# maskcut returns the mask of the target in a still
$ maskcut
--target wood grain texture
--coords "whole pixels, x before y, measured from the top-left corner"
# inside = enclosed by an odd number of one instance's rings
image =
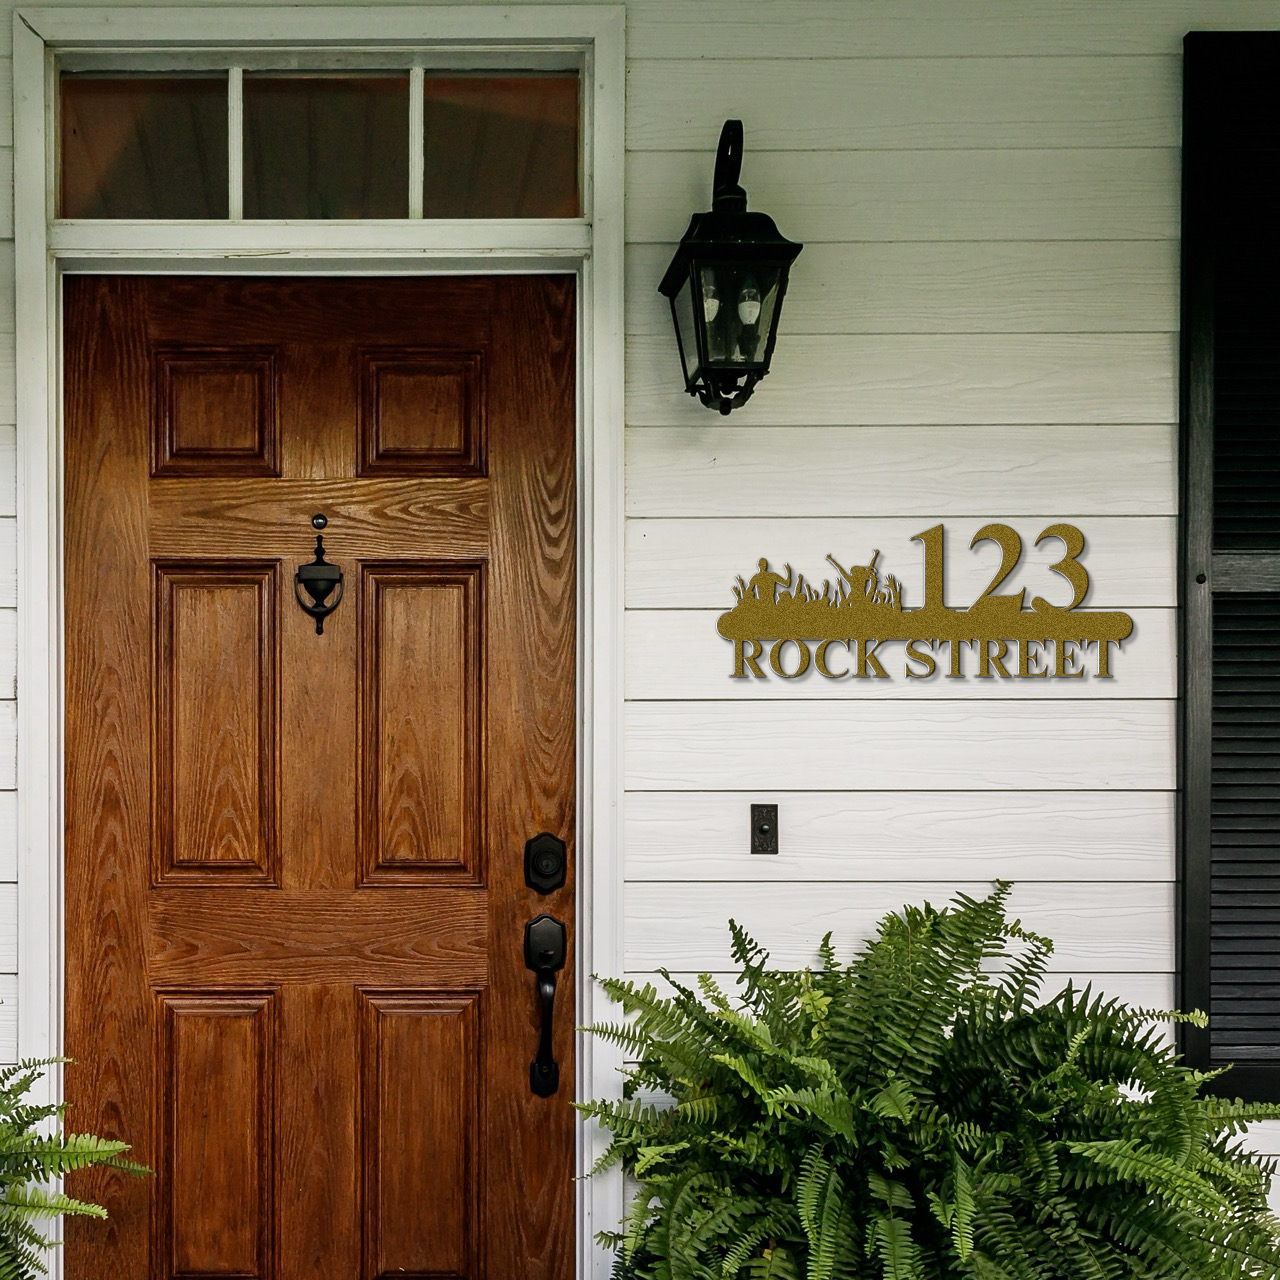
[[[543,276],[405,280],[79,277],[68,287],[67,496],[67,1042],[81,1052],[67,1089],[87,1127],[126,1134],[165,1178],[140,1184],[97,1173],[83,1180],[110,1207],[109,1229],[68,1233],[70,1274],[312,1280],[409,1274],[566,1280],[573,1267],[573,971],[562,973],[555,1043],[564,1085],[553,1099],[531,1097],[528,1070],[539,1032],[534,979],[522,963],[523,924],[542,910],[554,911],[573,935],[573,885],[545,900],[524,886],[519,848],[537,830],[573,835],[575,761],[574,280]],[[157,353],[214,343],[271,351],[277,384],[280,476],[151,478],[152,370]],[[487,415],[484,472],[454,477],[358,476],[362,354],[394,348],[469,359]],[[312,558],[315,513],[326,515],[325,552],[345,572],[344,598],[321,634],[294,602],[290,567]],[[182,410],[214,444],[243,444],[246,433],[216,436],[227,387],[193,377]],[[402,397],[389,457],[413,443],[412,402]],[[151,849],[168,811],[173,855],[155,877]],[[360,1023],[361,992],[375,993],[383,1022],[372,1040]],[[173,806],[151,806],[153,759],[170,780]],[[2,916],[13,886],[0,885],[0,973],[15,931]],[[357,802],[371,777],[373,822]],[[423,402],[430,437],[439,400]],[[487,843],[507,855],[485,865]]]
[[[892,883],[770,884],[636,884],[628,889],[629,926],[625,951],[627,969],[731,970],[727,920],[735,919],[785,967],[813,964],[819,939],[830,929],[839,956],[849,956],[856,945],[869,937],[880,917],[907,902],[942,905],[958,891],[980,896],[990,890],[990,878],[974,881],[915,882],[904,879]],[[1173,972],[1173,886],[1169,884],[1016,884],[1009,909],[1028,928],[1054,939],[1053,962],[1057,968],[1121,972]]]
[[[981,511],[1000,512],[1002,518],[1058,508],[1106,516],[1173,515],[1176,511],[1175,429],[1170,426],[1040,426],[902,427],[728,427],[702,431],[674,428],[628,428],[626,440],[627,515],[634,517],[863,517],[876,515],[965,516]]]
[[[628,50],[631,57],[695,59],[753,58],[766,49],[770,57],[808,59],[816,57],[887,58],[1098,55],[1115,59],[1119,78],[1128,55],[1179,54],[1183,36],[1189,28],[1208,27],[1224,30],[1268,29],[1276,24],[1273,0],[1134,0],[1119,6],[1103,0],[1065,0],[1051,9],[1029,8],[1018,0],[982,0],[981,4],[951,4],[944,0],[929,0],[908,6],[887,5],[876,0],[780,0],[747,9],[731,0],[703,0],[695,8],[679,0],[634,0],[628,7]]]
[[[273,348],[201,347],[174,345],[153,352],[155,411],[152,474],[159,476],[277,475],[279,428],[276,399],[278,379]]]
[[[377,348],[360,352],[360,475],[434,475],[475,476],[484,474],[486,451],[486,420],[484,355],[480,352],[443,352],[430,350]]]
[[[910,539],[939,521],[922,514],[911,518],[775,519],[662,519],[629,521],[626,528],[627,608],[637,609],[731,608],[734,574],[748,571],[763,554],[775,565],[789,563],[820,584],[830,567],[824,556],[847,549],[853,563],[865,563],[872,549],[881,549],[880,571],[894,573],[902,584],[903,607],[914,608],[923,598],[923,563],[920,545]],[[1060,544],[1051,537],[1035,548],[1034,541],[1047,526],[1060,520],[1079,524],[1087,543],[1079,562],[1088,570],[1091,586],[1081,608],[1090,609],[1168,608],[1176,604],[1173,519],[1163,517],[1141,518],[1084,517],[1065,512],[1056,516],[1008,516],[1008,522],[1023,538],[1023,557],[1001,588],[1015,592],[1024,586],[1063,607],[1070,602],[1070,591],[1047,567],[1061,557]],[[992,578],[1001,561],[998,550],[988,541],[969,548],[974,533],[983,525],[1006,514],[1001,511],[975,512],[967,518],[945,517],[945,588],[948,607],[967,608]]]
[[[753,206],[774,215],[783,234],[804,243],[874,241],[1175,240],[1178,230],[1177,149],[774,152],[753,153],[748,146],[742,177]],[[707,208],[714,150],[635,152],[628,157],[626,185],[628,243],[675,243],[684,232],[690,211]]]
[[[381,993],[361,992],[361,1193],[363,1213],[363,1280],[394,1276],[467,1277],[484,1274],[481,1231],[479,1122],[480,1104],[475,1066],[479,1051],[479,994],[447,996],[403,992]]]
[[[1129,57],[1119,75],[1115,59],[1109,57],[890,59],[824,57],[818,44],[799,74],[793,60],[769,58],[770,46],[760,45],[749,58],[718,57],[701,62],[696,75],[679,55],[670,60],[633,59],[628,68],[627,148],[633,151],[689,150],[714,156],[720,121],[729,116],[746,121],[746,156],[768,151],[819,151],[969,148],[1137,148],[1179,145],[1181,66],[1177,56]],[[846,11],[840,26],[858,21]]]
[[[1153,334],[812,336],[790,343],[782,332],[770,373],[744,414],[747,423],[763,426],[966,424],[977,425],[1076,424],[1080,425],[1172,423],[1176,418],[1176,344],[1173,335]],[[684,393],[675,346],[671,335],[632,338],[627,369],[627,425],[681,427],[706,430],[715,425],[706,409]]]
[[[218,994],[161,995],[160,1000],[160,1130],[163,1162],[158,1175],[157,1251],[166,1277],[213,1276],[265,1278],[273,1262],[271,1196],[273,1169],[276,1029],[271,993]],[[216,1215],[207,1212],[210,1204],[219,1206]]]
[[[314,511],[324,510],[332,527],[324,534],[331,558],[385,553],[400,555],[481,555],[488,549],[489,499],[482,481],[415,480],[385,479],[355,481],[328,478],[306,479],[284,476],[264,495],[252,480],[204,481],[196,491],[173,480],[154,483],[149,516],[149,538],[153,553],[163,556],[194,555],[214,544],[226,556],[274,555],[295,558],[299,555],[299,529],[305,530]]]
[[[777,883],[1005,878],[1022,883],[1041,881],[1171,882],[1174,878],[1174,796],[1168,792],[915,792],[908,797],[873,792],[779,792],[766,789],[750,792],[632,792],[625,797],[626,881],[729,881]],[[779,854],[753,856],[750,852],[750,804],[778,803]]]
[[[177,877],[209,883],[224,875],[278,884],[278,809],[276,783],[280,748],[278,617],[278,567],[274,562],[242,564],[156,563],[153,584],[156,625],[154,694],[153,767],[156,881]]]
[[[772,788],[782,790],[975,790],[979,791],[1171,789],[1174,785],[1174,705],[1173,701],[979,702],[975,701],[861,702],[854,697],[845,702],[727,702],[628,703],[626,714],[626,783],[628,790],[679,791]]]
[[[750,703],[781,700],[940,700],[1175,698],[1177,693],[1176,612],[1171,609],[1133,610],[1133,634],[1109,651],[1109,678],[1098,679],[1096,649],[1090,651],[1084,676],[1078,679],[1017,678],[1018,645],[1010,643],[1009,677],[978,678],[974,647],[961,651],[966,679],[948,678],[946,650],[934,650],[940,667],[926,678],[908,678],[904,642],[887,642],[876,650],[891,678],[873,681],[825,678],[813,664],[795,679],[779,679],[763,661],[764,678],[734,678],[735,644],[718,635],[715,624],[722,610],[628,610],[625,618],[626,698],[633,700],[727,699]],[[840,645],[829,650],[828,670],[854,670]],[[795,663],[795,649],[788,648],[786,662]],[[925,664],[913,663],[911,669],[919,673]],[[1032,646],[1033,656],[1045,650]]]
[[[361,873],[364,884],[429,877],[436,882],[481,883],[484,875],[484,630],[483,565],[454,562],[434,565],[363,565],[360,589],[363,611],[359,672]]]
[[[846,243],[809,243],[792,267],[781,330],[784,335],[923,333],[1108,333],[1175,332],[1178,326],[1178,246],[1171,240],[1126,241]],[[626,327],[629,335],[670,334],[670,307],[656,289],[675,248],[674,244],[632,244],[626,251]]]

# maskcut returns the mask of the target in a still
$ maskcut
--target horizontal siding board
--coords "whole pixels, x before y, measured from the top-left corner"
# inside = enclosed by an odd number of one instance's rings
[[[10,790],[0,792],[0,882],[17,881],[17,792]]]
[[[1280,1156],[1280,1120],[1256,1122],[1248,1127],[1248,1145],[1254,1152]]]
[[[0,974],[15,974],[17,970],[17,885],[13,883],[0,883]]]
[[[16,427],[0,425],[0,518],[16,515]]]
[[[15,609],[4,608],[0,610],[0,699],[11,699],[16,697],[16,657],[17,635],[17,614]]]
[[[17,554],[16,531],[16,519],[11,517],[0,517],[0,609],[15,608],[17,604],[16,579],[16,558]]]
[[[634,150],[691,150],[714,155],[720,123],[726,116],[744,119],[747,156],[763,151],[938,148],[1167,147],[1179,145],[1181,63],[1175,56],[1128,57],[1120,75],[1114,57],[847,60],[822,57],[820,45],[799,73],[793,60],[762,57],[706,60],[693,71],[686,60],[632,60],[627,71],[627,148]]]
[[[939,668],[928,678],[906,678],[905,643],[890,641],[876,650],[891,678],[875,681],[823,677],[813,664],[798,678],[781,679],[769,669],[766,655],[760,663],[765,678],[733,678],[735,645],[718,634],[715,624],[721,611],[630,610],[625,619],[625,694],[634,700],[735,699],[749,703],[764,700],[863,700],[869,698],[916,701],[946,698],[977,700],[1033,698],[1041,699],[1172,698],[1176,696],[1176,612],[1172,609],[1133,611],[1134,633],[1109,655],[1110,678],[1098,679],[1096,649],[1089,650],[1081,678],[1017,678],[1017,649],[1011,643],[1004,665],[1011,678],[976,678],[977,654],[972,647],[961,651],[965,680],[946,676],[947,651],[936,651]],[[838,672],[852,667],[843,649],[837,646],[830,653],[829,668]],[[789,645],[785,660],[791,670],[798,659]]]
[[[765,4],[743,5],[740,0],[632,0],[628,5],[628,54],[633,58],[727,59],[750,58],[766,50],[771,58],[811,59],[815,57],[884,58],[1105,55],[1116,56],[1117,76],[1123,76],[1124,55],[1179,54],[1187,29],[1245,30],[1274,28],[1277,24],[1275,0],[1059,0],[1051,5],[1028,5],[1025,0],[983,0],[982,5],[958,5],[952,0],[924,0],[910,4],[883,3],[878,0],[771,0]]]
[[[784,235],[801,242],[1118,240],[1175,239],[1179,231],[1177,149],[751,152],[748,144],[742,177],[752,207],[770,212]],[[690,213],[709,207],[713,153],[686,151],[632,152],[628,158],[626,184],[626,235],[628,242],[673,243],[684,233]]]
[[[16,701],[0,701],[0,791],[12,791],[16,786],[16,742],[17,730]],[[4,971],[0,965],[0,972]]]
[[[923,596],[923,549],[911,537],[940,522],[933,514],[906,518],[752,519],[657,519],[626,522],[626,601],[628,608],[730,608],[734,602],[731,589],[736,574],[749,575],[762,555],[780,570],[786,562],[817,584],[836,573],[825,558],[830,553],[844,564],[866,564],[873,549],[881,550],[877,566],[881,574],[893,573],[900,580],[904,607],[917,607]],[[1176,605],[1174,548],[1175,524],[1173,518],[1074,517],[1069,509],[1055,514],[1007,517],[1007,523],[1021,535],[1024,551],[1019,565],[999,587],[1002,594],[1024,588],[1062,606],[1070,602],[1070,590],[1048,566],[1061,558],[1061,543],[1051,537],[1035,547],[1032,541],[1052,523],[1077,520],[1087,542],[1079,561],[1091,577],[1083,608],[1124,609]],[[999,549],[990,540],[968,549],[975,531],[1004,514],[997,509],[968,516],[944,516],[946,604],[965,609],[988,584],[1000,563]]]
[[[990,890],[989,882],[903,882],[891,883],[766,884],[636,884],[628,886],[628,926],[625,947],[626,969],[731,970],[727,921],[732,917],[769,951],[779,967],[813,964],[817,942],[830,930],[839,956],[846,957],[871,934],[881,916],[906,904],[930,901],[939,908],[958,891],[980,896]],[[1102,972],[1173,972],[1173,886],[1166,884],[1016,884],[1009,909],[1028,928],[1054,940],[1054,963],[1066,972],[1077,968]]]
[[[1176,338],[1168,334],[964,335],[842,335],[787,337],[785,330],[779,338],[770,373],[742,415],[751,425],[909,425],[1148,424],[1176,422]],[[632,337],[627,343],[626,415],[629,426],[714,427],[709,411],[685,393],[673,334]]]
[[[1171,789],[1174,785],[1174,703],[1164,701],[994,702],[936,701],[899,703],[850,699],[846,701],[745,703],[735,702],[629,703],[626,708],[626,787],[630,790],[690,791],[707,790],[977,790],[982,791]]]
[[[1098,515],[1173,515],[1176,511],[1176,429],[1171,426],[989,426],[741,427],[716,424],[713,429],[635,428],[626,431],[626,513],[633,517],[845,517],[918,513],[923,517],[990,511],[1008,516],[1063,508]]]
[[[1022,243],[987,242],[807,244],[792,269],[781,329],[786,335],[858,333],[963,333],[1176,332],[1178,325],[1177,245],[1172,241],[1129,241]],[[629,334],[668,334],[672,326],[669,304],[656,289],[675,248],[674,244],[635,244],[626,253],[626,323]]]
[[[1002,794],[949,792],[898,794],[761,791],[750,793],[632,792],[625,800],[625,872],[628,881],[875,881],[1002,878],[1018,881],[1173,881],[1175,853],[1175,798],[1169,792],[1026,792]],[[750,804],[778,803],[779,854],[767,856],[750,855]]]
[[[17,1035],[17,1016],[18,982],[16,974],[2,974],[0,978],[0,1063],[7,1064],[15,1062],[18,1056]]]

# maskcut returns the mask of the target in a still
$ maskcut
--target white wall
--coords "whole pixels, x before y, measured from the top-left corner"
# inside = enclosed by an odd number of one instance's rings
[[[1011,877],[1025,923],[1058,939],[1056,967],[1148,1004],[1173,1000],[1174,562],[1180,38],[1188,29],[1280,26],[1276,0],[629,0],[628,7],[628,253],[626,947],[629,969],[724,967],[726,917],[732,913],[784,959],[800,961],[827,927],[851,945],[886,908]],[[1029,549],[1021,581],[1044,589],[1046,560],[1029,543],[1046,524],[1067,519],[1084,529],[1094,589],[1087,604],[1130,609],[1136,626],[1108,681],[935,683],[734,682],[714,617],[731,603],[728,584],[763,554],[818,574],[828,550],[847,562],[881,548],[882,565],[907,581],[907,605],[919,599],[918,551],[908,537],[940,520],[947,526],[950,601],[964,604],[995,567],[995,547],[966,550],[972,532],[991,519],[1013,524]],[[679,393],[675,350],[655,283],[691,211],[706,207],[719,123],[735,114],[746,122],[745,188],[805,249],[795,268],[774,370],[749,407],[722,421]],[[0,695],[12,699],[14,622],[12,248],[5,244],[0,278]],[[13,1055],[13,791],[0,796],[0,1057]],[[748,855],[747,812],[752,799],[780,803],[782,854],[772,860]],[[0,703],[0,788],[13,786],[13,702]],[[0,90],[0,183],[11,175],[9,94]],[[10,201],[0,198],[0,235],[11,234]]]

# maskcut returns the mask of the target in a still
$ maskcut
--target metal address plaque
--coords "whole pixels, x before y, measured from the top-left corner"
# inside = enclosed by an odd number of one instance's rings
[[[1078,609],[1089,588],[1089,576],[1078,560],[1086,541],[1077,527],[1059,522],[1046,528],[1035,540],[1060,539],[1066,554],[1049,568],[1067,581],[1075,595],[1064,608],[1033,595],[1030,610],[1023,608],[1026,589],[1005,596],[994,593],[1021,558],[1021,536],[1007,525],[992,522],[979,529],[970,543],[992,540],[1002,549],[1002,564],[986,588],[966,610],[944,605],[943,525],[937,525],[911,538],[924,546],[924,601],[918,608],[903,608],[901,583],[890,573],[882,581],[875,565],[880,552],[874,551],[868,564],[845,567],[828,555],[839,577],[824,579],[820,590],[786,564],[785,576],[770,570],[767,559],[758,560],[758,570],[748,581],[739,575],[734,586],[735,606],[718,619],[719,634],[734,643],[733,677],[766,679],[765,648],[768,668],[783,679],[796,679],[813,667],[825,678],[889,678],[881,648],[895,641],[905,641],[904,668],[907,678],[927,678],[942,666],[949,678],[964,678],[964,645],[976,656],[976,677],[1082,678],[1093,646],[1096,678],[1112,678],[1110,645],[1118,646],[1132,632],[1132,619],[1125,613]]]

